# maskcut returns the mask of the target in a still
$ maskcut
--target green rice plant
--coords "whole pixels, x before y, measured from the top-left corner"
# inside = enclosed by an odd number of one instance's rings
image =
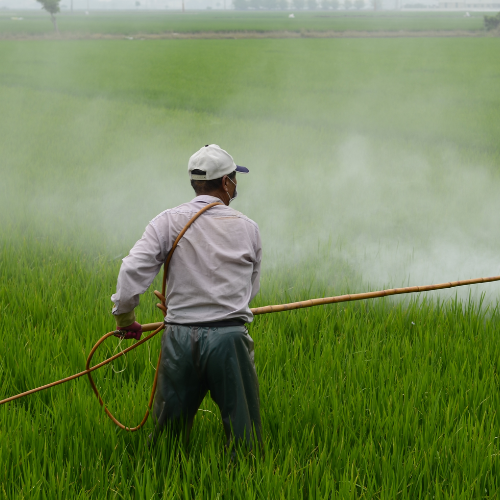
[[[151,421],[144,432],[129,434],[116,430],[101,409],[85,380],[75,381],[0,408],[1,432],[1,482],[5,498],[54,496],[92,498],[114,497],[151,498],[152,494],[169,498],[210,498],[214,496],[251,498],[278,497],[316,498],[373,496],[411,498],[439,494],[445,497],[494,497],[497,493],[498,365],[498,309],[471,302],[426,300],[424,296],[405,303],[386,300],[330,306],[258,317],[249,330],[256,343],[264,430],[264,453],[241,457],[232,465],[223,453],[224,438],[218,410],[209,398],[202,404],[188,449],[165,436],[153,453],[145,447]],[[57,254],[50,245],[29,241],[32,253],[44,257],[30,279],[45,295],[43,306],[24,300],[26,268],[18,263],[20,252],[3,244],[2,254],[2,312],[2,334],[16,333],[2,351],[1,398],[81,370],[87,352],[101,333],[112,328],[105,292],[113,285],[115,271],[104,261],[78,262],[78,253],[65,250]],[[96,377],[107,403],[121,418],[133,424],[142,414],[154,373],[153,364],[160,344],[158,340],[126,357],[125,364],[103,369]],[[151,295],[145,298],[138,313],[142,321],[156,319]],[[61,287],[76,305],[68,313],[55,289]],[[254,305],[280,300],[263,292]],[[99,355],[104,357],[116,348],[116,339]],[[57,256],[56,264],[50,264],[50,255]],[[10,280],[3,274],[10,269]]]
[[[489,31],[489,30],[493,30],[497,28],[500,24],[500,13],[497,14],[493,16],[484,15],[484,21],[485,29]]]
[[[0,136],[2,140],[2,179],[0,189],[0,399],[83,370],[87,354],[100,336],[115,327],[109,308],[120,263],[151,217],[192,197],[185,170],[187,155],[208,140],[225,146],[252,173],[238,183],[240,195],[234,206],[259,222],[265,249],[261,292],[253,302],[256,306],[403,284],[423,284],[430,273],[433,281],[469,277],[474,271],[496,274],[498,147],[497,38],[476,39],[372,40],[147,41],[137,45],[128,41],[42,42],[3,42],[0,46]],[[498,497],[499,316],[496,287],[486,285],[461,295],[431,295],[335,305],[257,317],[248,329],[255,340],[265,446],[231,463],[223,448],[224,436],[217,407],[208,397],[199,410],[188,448],[166,434],[153,452],[145,445],[152,421],[139,433],[117,431],[104,413],[84,378],[0,407],[0,498],[181,498],[494,498]],[[143,415],[154,374],[159,337],[96,373],[95,379],[107,404],[121,420],[133,426]],[[136,313],[142,323],[160,320],[153,295],[147,292]],[[125,346],[113,337],[96,356],[96,362]],[[470,252],[478,263],[462,260]]]

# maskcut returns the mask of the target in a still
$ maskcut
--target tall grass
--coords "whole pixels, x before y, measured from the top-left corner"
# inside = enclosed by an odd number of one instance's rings
[[[152,421],[139,433],[130,434],[115,429],[98,404],[86,380],[80,379],[0,408],[0,481],[4,498],[217,498],[416,498],[494,498],[498,493],[498,395],[498,311],[473,302],[427,300],[421,296],[406,303],[385,300],[323,307],[256,318],[249,330],[257,345],[256,358],[261,391],[264,448],[231,464],[223,451],[224,438],[218,409],[208,397],[198,414],[188,449],[165,436],[154,451],[147,450],[146,440]],[[97,258],[90,261],[73,251],[28,239],[26,245],[3,243],[1,277],[2,337],[1,398],[81,370],[90,347],[102,333],[113,328],[107,298],[114,284],[117,267]],[[102,369],[96,377],[108,406],[128,425],[137,422],[144,412],[159,347],[159,338],[110,367]],[[156,320],[151,293],[144,298],[137,314],[141,322]],[[284,297],[267,293],[266,282],[255,304],[277,303]],[[119,340],[113,338],[99,355],[103,357],[119,348]],[[275,274],[272,285],[279,289],[279,279]],[[301,288],[296,295],[312,293]]]
[[[166,42],[1,43],[0,48],[0,128],[2,163],[0,192],[0,399],[83,370],[87,353],[100,336],[114,327],[110,306],[120,262],[152,216],[192,197],[185,170],[188,154],[211,141],[227,148],[252,174],[239,180],[240,196],[234,205],[260,223],[265,251],[262,288],[254,306],[401,284],[423,284],[422,275],[434,280],[474,277],[475,271],[497,275],[498,175],[497,40],[337,40]],[[489,285],[475,289],[485,297],[427,295],[399,301],[384,299],[257,317],[249,330],[256,343],[256,361],[261,390],[264,448],[231,463],[223,450],[224,437],[218,410],[209,398],[204,401],[187,448],[165,436],[154,451],[147,450],[146,438],[153,424],[133,435],[116,429],[103,412],[84,378],[0,407],[0,495],[4,498],[496,498],[498,494],[498,314],[496,289]],[[121,421],[133,426],[144,414],[159,347],[159,337],[95,374],[102,396]],[[137,310],[139,322],[159,321],[155,298],[148,292]],[[112,338],[96,357],[96,362],[127,344]]]

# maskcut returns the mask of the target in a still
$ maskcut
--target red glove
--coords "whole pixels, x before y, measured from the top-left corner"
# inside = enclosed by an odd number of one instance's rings
[[[124,339],[133,339],[140,340],[142,333],[142,325],[137,322],[135,322],[130,325],[126,327],[120,327],[114,332],[114,336]]]

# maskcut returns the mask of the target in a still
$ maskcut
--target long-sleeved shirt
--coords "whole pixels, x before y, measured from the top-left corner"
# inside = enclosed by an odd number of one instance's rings
[[[170,261],[166,294],[167,313],[166,322],[188,324],[238,319],[250,322],[254,319],[248,305],[259,290],[262,249],[258,225],[243,214],[225,205],[217,205],[202,214],[189,228],[179,242]],[[111,298],[115,305],[112,311],[116,315],[131,312],[139,303],[139,295],[145,292],[161,268],[177,236],[192,217],[205,205],[221,200],[207,195],[200,195],[189,202],[163,212],[150,222],[141,238],[122,261],[117,284],[117,291]]]

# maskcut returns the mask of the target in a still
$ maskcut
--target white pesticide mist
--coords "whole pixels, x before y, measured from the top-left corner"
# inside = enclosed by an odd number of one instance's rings
[[[339,171],[327,186],[332,190],[333,212],[345,214],[346,218],[338,217],[335,224],[345,239],[350,242],[349,249],[343,252],[344,257],[359,271],[365,280],[375,285],[395,286],[428,284],[500,274],[497,247],[500,240],[496,231],[500,207],[500,201],[495,194],[499,182],[485,167],[467,168],[462,165],[458,156],[447,150],[432,162],[424,157],[393,149],[390,160],[381,158],[375,146],[362,137],[354,137],[342,145],[337,156]],[[465,288],[459,292],[462,297],[470,291]],[[496,285],[487,285],[490,292]],[[481,291],[477,286],[474,295]]]
[[[195,197],[186,172],[189,156],[206,143],[217,143],[233,155],[237,163],[249,167],[251,174],[238,176],[238,197],[233,206],[255,220],[260,226],[264,248],[264,273],[286,276],[286,286],[311,287],[311,293],[359,292],[395,286],[420,285],[500,274],[499,246],[500,180],[488,164],[464,162],[460,147],[435,145],[398,138],[396,123],[393,136],[372,135],[367,127],[358,126],[355,118],[343,131],[320,110],[318,124],[303,114],[305,101],[322,108],[314,93],[292,92],[289,72],[277,84],[289,99],[285,118],[272,110],[255,116],[233,111],[247,98],[248,88],[232,94],[218,114],[158,108],[148,105],[25,87],[2,89],[1,98],[4,111],[0,124],[5,143],[1,207],[12,235],[26,230],[48,235],[54,241],[66,239],[86,251],[107,254],[111,260],[123,258],[155,214]],[[494,283],[447,293],[466,297],[471,290],[475,298],[486,291],[488,301],[496,301],[500,288]],[[342,112],[345,117],[350,106],[357,117],[369,95],[353,93]],[[266,73],[268,67],[261,60],[253,71]],[[369,81],[365,87],[373,89],[375,82]]]
[[[368,137],[352,136],[332,150],[331,164],[295,170],[288,176],[281,170],[267,187],[252,181],[252,191],[259,191],[259,208],[252,207],[252,200],[245,199],[245,187],[241,188],[243,210],[260,220],[268,252],[275,255],[274,266],[298,269],[311,261],[316,263],[307,270],[328,289],[372,290],[385,287],[423,285],[500,274],[500,266],[497,250],[500,240],[497,229],[500,210],[500,200],[496,194],[499,184],[498,178],[486,167],[469,168],[461,165],[459,158],[450,151],[443,151],[440,156],[432,160],[392,147],[390,160]],[[432,295],[467,297],[471,293],[476,300],[483,292],[487,293],[487,301],[496,301],[499,288],[496,283],[432,293]],[[335,266],[340,256],[355,274],[362,277],[363,285],[356,281],[339,283],[339,278],[353,278],[348,272],[346,277]]]

